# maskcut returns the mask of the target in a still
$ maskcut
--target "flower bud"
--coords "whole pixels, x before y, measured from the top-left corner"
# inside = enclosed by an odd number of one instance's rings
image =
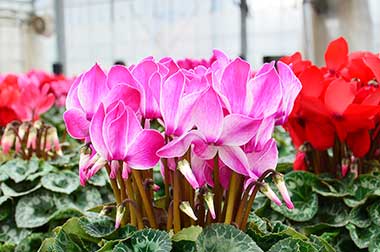
[[[8,154],[13,145],[15,141],[16,137],[13,127],[11,124],[8,124],[1,139],[1,146],[5,154]]]
[[[289,209],[293,209],[294,207],[285,184],[284,177],[283,175],[279,173],[275,173],[273,177],[274,182],[278,189],[281,195],[286,204]]]
[[[182,212],[184,212],[184,213],[195,221],[197,220],[197,218],[194,213],[193,209],[191,207],[189,202],[188,201],[185,201],[181,202],[181,203],[179,207]]]
[[[273,191],[268,184],[264,183],[261,184],[259,184],[259,188],[260,192],[261,192],[272,201],[279,206],[283,205],[277,196]]]
[[[117,160],[112,160],[111,162],[110,169],[111,167],[110,177],[111,179],[115,179],[117,176],[118,171],[120,167],[119,161]]]
[[[58,136],[57,131],[55,127],[50,127],[47,129],[46,144],[45,151],[49,151],[51,146],[53,146],[54,151],[58,154],[56,155],[62,156],[63,154],[60,145]]]
[[[208,191],[204,195],[204,199],[208,208],[209,211],[212,218],[213,219],[217,218],[216,217],[214,205],[213,199],[214,195],[213,193]]]
[[[350,162],[348,158],[343,158],[341,162],[341,172],[343,177],[345,177],[347,173],[349,168],[349,164]]]
[[[197,180],[190,166],[189,162],[185,159],[179,161],[177,166],[178,170],[182,173],[191,186],[195,189],[199,188],[199,185]]]
[[[120,226],[122,220],[125,213],[126,209],[123,204],[122,206],[122,204],[117,207],[115,223],[115,229],[118,229]]]
[[[29,132],[27,142],[27,146],[28,150],[30,148],[34,150],[36,149],[36,145],[37,129],[33,126],[29,128]]]

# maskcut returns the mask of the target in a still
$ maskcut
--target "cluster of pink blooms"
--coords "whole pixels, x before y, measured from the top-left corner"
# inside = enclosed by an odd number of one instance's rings
[[[33,121],[38,120],[40,115],[50,109],[55,104],[58,106],[63,106],[65,102],[66,96],[72,82],[61,75],[52,75],[42,71],[31,71],[25,74],[6,74],[0,75],[0,127],[5,125],[14,120],[23,121]]]
[[[149,170],[160,161],[163,177],[171,175],[165,173],[163,162],[167,163],[170,172],[179,170],[195,190],[205,187],[213,187],[217,178],[225,191],[229,188],[231,174],[235,173],[242,177],[246,188],[269,169],[275,169],[278,157],[278,151],[272,135],[275,125],[283,125],[292,109],[294,101],[301,89],[301,85],[291,69],[282,62],[265,64],[255,72],[251,68],[250,64],[239,58],[232,60],[222,52],[214,50],[215,61],[208,67],[201,65],[189,70],[181,67],[169,56],[158,61],[151,57],[145,58],[137,64],[127,67],[115,65],[106,73],[97,64],[77,78],[72,85],[66,100],[67,110],[64,115],[67,130],[73,138],[84,140],[89,148],[81,154],[80,165],[80,179],[82,185],[103,167],[107,165],[110,169],[110,178],[115,179],[118,173],[122,172],[122,178],[127,180],[133,170]],[[278,179],[278,188],[288,207],[294,208],[282,179]],[[262,191],[272,200],[280,206],[282,202],[267,185]],[[164,127],[164,133],[152,128],[153,122],[158,122]],[[219,162],[218,170],[219,178],[213,177],[214,160]]]

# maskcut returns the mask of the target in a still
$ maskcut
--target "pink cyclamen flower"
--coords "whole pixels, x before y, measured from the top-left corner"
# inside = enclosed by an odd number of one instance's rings
[[[102,102],[106,108],[118,101],[121,100],[136,112],[139,108],[140,104],[140,92],[129,83],[129,79],[126,79],[126,76],[120,75],[120,68],[126,68],[122,66],[116,66],[112,67],[107,76],[104,72],[96,63],[91,69],[78,77],[73,83],[69,91],[66,101],[66,106],[67,110],[64,114],[64,120],[69,134],[74,138],[89,141],[89,129],[90,123],[101,102]]]
[[[112,165],[113,161],[123,161],[126,165],[125,170],[128,167],[135,169],[149,169],[158,163],[159,157],[154,153],[164,145],[164,138],[158,131],[149,129],[142,129],[141,125],[135,113],[132,109],[125,105],[123,101],[120,101],[106,109],[102,102],[94,115],[90,125],[89,133],[93,147],[99,156],[96,163],[103,165],[95,165],[89,169],[86,175],[86,180],[91,177],[101,168],[107,163],[111,164],[112,174],[116,175],[115,169],[121,168],[117,165]],[[125,179],[129,173],[123,172],[123,176]]]
[[[183,156],[193,143],[193,153],[200,158],[206,160],[212,159],[218,153],[221,160],[230,168],[236,172],[244,175],[248,175],[248,161],[244,152],[240,147],[249,141],[254,134],[258,127],[259,122],[247,116],[236,114],[231,114],[224,117],[221,102],[219,97],[212,87],[209,87],[202,95],[198,102],[196,112],[194,113],[195,123],[198,129],[190,131],[169,143],[156,153],[161,157],[170,158]]]

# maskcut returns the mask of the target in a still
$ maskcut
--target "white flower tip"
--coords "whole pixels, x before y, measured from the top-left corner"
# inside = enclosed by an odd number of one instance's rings
[[[182,212],[184,212],[184,213],[195,221],[199,220],[196,218],[198,217],[196,217],[194,212],[190,205],[191,204],[187,201],[183,201],[183,203],[182,201],[179,207]]]

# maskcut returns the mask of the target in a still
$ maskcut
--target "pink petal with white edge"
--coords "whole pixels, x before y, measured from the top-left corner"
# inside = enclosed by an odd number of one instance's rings
[[[78,86],[81,81],[83,74],[82,74],[78,76],[71,85],[66,98],[66,109],[69,110],[73,108],[81,109],[82,108],[79,101],[78,96]]]
[[[240,147],[224,146],[219,146],[218,149],[219,156],[222,162],[231,169],[237,173],[244,175],[248,175],[248,160],[245,153],[243,151]]]
[[[268,116],[275,114],[278,110],[281,102],[282,96],[282,91],[280,79],[273,62],[271,64],[267,63],[263,65],[254,78],[250,80],[248,87],[248,94],[252,94],[252,101],[252,105],[250,111],[250,116],[256,118],[260,118]]]
[[[174,131],[176,127],[177,122],[176,121],[176,117],[179,111],[180,101],[182,95],[184,91],[184,83],[185,79],[183,73],[179,71],[169,78],[163,83],[161,87],[160,102],[160,108],[163,119],[165,123],[166,133],[167,135],[171,135]]]
[[[134,78],[132,74],[129,69],[124,66],[120,65],[116,65],[112,66],[108,73],[107,78],[107,85],[109,89],[111,89],[115,86],[117,85],[124,84],[132,86],[136,88],[140,87],[139,86],[137,82]]]
[[[85,139],[89,134],[89,129],[90,123],[86,118],[86,116],[82,110],[76,109],[71,109],[66,111],[63,115],[63,119],[64,119],[67,131],[70,135],[72,137],[76,139]]]
[[[206,138],[208,142],[216,142],[219,138],[221,134],[222,130],[223,122],[223,112],[220,100],[216,92],[215,92],[211,86],[201,97],[198,102],[196,109],[194,113],[195,123],[197,126],[199,131],[203,133]]]
[[[139,91],[135,88],[129,85],[123,84],[117,84],[113,86],[113,87],[102,101],[104,105],[106,108],[114,104],[119,101],[123,101],[125,105],[129,106],[134,112],[138,111],[140,107],[140,103],[141,95]]]
[[[237,58],[226,67],[222,75],[221,82],[221,91],[228,99],[231,106],[231,113],[242,113],[245,108],[245,99],[247,92],[247,83],[250,72],[250,66],[247,62]]]
[[[122,160],[126,157],[127,147],[128,121],[128,117],[124,103],[120,100],[115,107],[105,115],[102,132],[104,141],[111,159],[116,160]]]
[[[281,105],[283,113],[282,117],[280,118],[278,123],[276,124],[283,124],[287,119],[293,108],[295,100],[302,88],[302,85],[298,78],[295,75],[291,69],[288,65],[280,61],[277,62],[277,67],[281,82],[283,92]]]
[[[218,144],[233,146],[240,146],[246,144],[256,133],[260,125],[261,121],[250,118],[250,117],[238,114],[229,114],[224,118],[223,123],[223,130],[221,135],[218,141]]]
[[[145,129],[140,132],[135,139],[133,145],[132,143],[129,147],[127,156],[125,160],[130,167],[134,169],[149,169],[158,164],[159,158],[156,154],[157,150],[159,150],[164,144],[164,138],[159,132],[155,130]]]
[[[96,111],[102,99],[109,90],[106,84],[106,76],[102,69],[96,63],[92,68],[83,75],[81,79],[81,82],[78,87],[78,97],[81,105],[85,112],[91,117]]]
[[[157,151],[157,155],[162,158],[169,158],[180,157],[184,155],[186,153],[193,141],[198,141],[198,145],[202,144],[203,142],[203,147],[199,147],[200,152],[206,149],[207,148],[207,144],[204,138],[203,138],[195,131],[191,131],[186,134],[181,136],[181,137],[175,139],[167,144]]]
[[[257,152],[254,151],[250,153],[246,153],[246,155],[248,159],[250,170],[252,172],[256,175],[254,176],[260,177],[266,170],[271,169],[275,169],[277,165],[278,159],[278,151],[275,140],[274,139],[270,139],[264,147],[263,151]]]
[[[100,104],[98,110],[94,115],[92,120],[90,124],[89,133],[91,141],[92,144],[95,151],[100,154],[103,158],[107,158],[108,156],[108,151],[105,143],[103,137],[103,131],[102,133],[103,124],[105,117],[105,113],[103,104]]]
[[[177,168],[182,174],[186,179],[190,185],[191,185],[194,190],[198,189],[200,187],[196,177],[188,161],[186,160],[180,160],[179,162],[178,160]]]

